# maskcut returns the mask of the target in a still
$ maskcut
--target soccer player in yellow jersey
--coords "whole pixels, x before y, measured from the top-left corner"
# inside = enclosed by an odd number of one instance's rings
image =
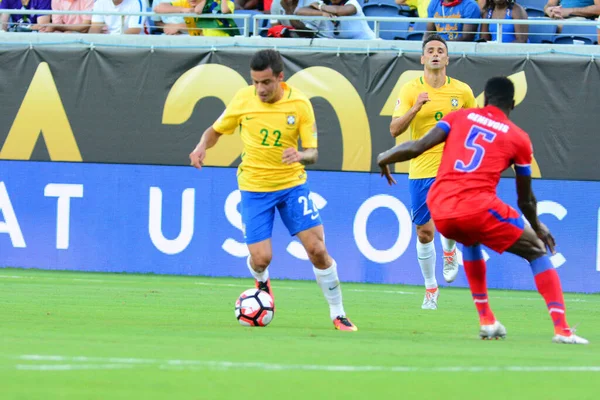
[[[407,83],[401,89],[390,127],[390,132],[395,138],[410,128],[411,140],[416,140],[425,135],[439,120],[452,111],[462,108],[476,107],[476,103],[472,90],[467,84],[447,76],[445,71],[449,61],[447,44],[443,38],[436,34],[431,34],[423,41],[421,62],[424,66],[424,75]],[[411,197],[411,216],[417,232],[417,256],[425,283],[426,292],[422,306],[423,309],[437,309],[439,290],[435,274],[436,255],[434,241],[435,228],[426,203],[427,194],[433,183],[439,167],[443,150],[443,143],[427,151],[420,156],[410,161],[409,174],[409,189]],[[444,253],[444,279],[449,283],[455,280],[458,273],[458,264],[455,241],[441,236]]]
[[[204,132],[199,143],[190,155],[191,164],[200,170],[207,150],[216,144],[221,135],[229,135],[239,130],[244,147],[237,175],[239,188],[241,192],[241,210],[244,234],[250,254],[247,260],[248,268],[256,280],[256,287],[273,295],[267,268],[271,262],[272,256],[271,237],[276,208],[290,234],[298,237],[310,258],[317,282],[330,306],[330,316],[336,329],[346,331],[357,331],[356,326],[346,317],[342,301],[342,294],[335,260],[329,255],[324,242],[324,233],[319,211],[311,201],[304,165],[316,163],[317,157],[317,131],[313,108],[308,98],[298,90],[283,83],[283,60],[276,50],[261,50],[253,55],[250,64],[253,85],[239,91],[216,122]],[[299,138],[304,150],[298,151]]]

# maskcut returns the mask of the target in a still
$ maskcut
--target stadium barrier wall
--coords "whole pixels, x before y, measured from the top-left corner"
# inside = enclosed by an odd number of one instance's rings
[[[135,48],[62,46],[47,44],[42,46],[0,47],[0,80],[4,94],[0,99],[0,159],[162,165],[188,165],[187,156],[203,130],[220,115],[224,106],[238,89],[249,83],[249,50],[226,48],[217,51],[175,48]],[[534,176],[562,180],[599,180],[597,154],[600,139],[596,133],[597,106],[600,102],[600,62],[599,58],[538,55],[496,55],[451,55],[449,75],[470,84],[481,105],[483,87],[488,78],[495,75],[509,75],[517,85],[517,106],[512,118],[532,136],[535,152]],[[396,143],[389,133],[389,123],[401,84],[422,74],[419,53],[340,54],[283,49],[286,80],[312,97],[319,126],[321,157],[314,169],[334,171],[376,171],[376,155]],[[209,155],[207,164],[215,166],[236,166],[242,145],[237,135],[223,140]],[[396,172],[407,172],[408,163],[396,165]],[[407,140],[411,135],[405,134],[398,140]]]
[[[67,270],[248,277],[245,259],[248,253],[241,230],[240,197],[233,168],[204,168],[201,172],[191,167],[20,161],[0,161],[0,266]],[[410,220],[407,175],[397,175],[398,185],[390,188],[376,173],[313,171],[308,173],[312,200],[324,220],[327,247],[338,262],[340,277],[343,281],[382,283],[423,284],[415,249],[416,237]],[[541,179],[534,181],[540,219],[550,227],[558,243],[558,253],[551,258],[567,292],[600,292],[600,182],[558,181]],[[314,279],[311,266],[300,243],[290,236],[277,217],[274,230],[272,274],[273,278]],[[534,281],[528,264],[515,256],[486,250],[489,286],[493,288],[534,290]],[[511,205],[516,206],[514,178],[502,178],[498,194]],[[440,241],[435,237],[438,255],[437,280],[443,285]],[[453,286],[466,287],[466,279],[462,268]],[[307,206],[307,214],[316,212]]]

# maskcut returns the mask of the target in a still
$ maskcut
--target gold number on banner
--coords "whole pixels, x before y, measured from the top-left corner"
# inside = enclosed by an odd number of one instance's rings
[[[420,70],[409,70],[402,73],[384,105],[380,113],[381,116],[392,116],[398,95],[401,88],[405,83],[422,75],[424,73]],[[527,82],[525,72],[523,71],[513,74],[508,77],[515,84],[515,106],[517,106],[525,99],[527,92]],[[532,164],[532,177],[537,178],[541,178],[541,172],[538,164],[534,157]],[[401,163],[395,165],[395,173],[408,173],[409,162]],[[409,131],[396,138],[397,145],[410,139],[410,127]],[[483,107],[484,101],[484,93],[482,92],[477,96],[476,100],[479,107]]]
[[[220,64],[203,64],[195,67],[187,71],[175,82],[166,99],[163,111],[162,123],[176,125],[185,123],[191,116],[197,102],[206,97],[215,97],[221,100],[226,105],[230,102],[237,91],[247,86],[247,83],[239,73],[231,68]],[[228,166],[232,164],[241,153],[243,147],[239,135],[223,135],[216,146],[206,153],[205,165]],[[199,139],[201,132],[205,127],[201,127],[197,134]]]
[[[330,103],[336,113],[341,129],[343,145],[343,157],[342,170],[371,171],[371,156],[372,152],[370,128],[368,117],[363,103],[354,86],[340,73],[330,68],[324,67],[309,67],[294,74],[288,81],[290,85],[298,88],[310,98],[321,97]]]
[[[29,160],[41,132],[45,142],[51,161],[64,161],[81,162],[82,158],[67,116],[50,69],[46,62],[41,62],[38,66],[5,141],[0,153],[0,159]]]

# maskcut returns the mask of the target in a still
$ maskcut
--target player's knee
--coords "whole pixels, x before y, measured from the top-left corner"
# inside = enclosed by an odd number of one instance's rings
[[[306,247],[307,253],[314,266],[326,268],[328,255],[325,245],[323,241],[315,241]]]
[[[433,230],[427,229],[418,229],[417,232],[417,236],[420,243],[429,243],[433,241],[433,238],[434,234]]]
[[[529,251],[530,254],[528,258],[528,261],[532,261],[543,256],[547,254],[547,251],[545,245],[541,240],[537,239],[531,245]]]
[[[507,250],[510,252],[518,255],[530,262],[547,254],[545,245],[533,232],[531,235],[525,234],[510,248]]]
[[[253,254],[252,257],[252,263],[253,269],[259,273],[264,271],[270,264],[272,259],[272,255],[267,253],[261,253],[259,254]]]

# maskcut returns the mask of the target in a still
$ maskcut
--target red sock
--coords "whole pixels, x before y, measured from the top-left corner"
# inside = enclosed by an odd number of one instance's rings
[[[535,260],[531,264],[535,275],[534,277],[537,289],[546,302],[550,315],[554,324],[554,328],[555,334],[559,334],[565,336],[570,336],[571,332],[567,323],[566,318],[563,294],[559,277],[556,271],[553,267],[549,258],[546,256]]]
[[[494,315],[489,305],[486,278],[486,266],[480,246],[472,246],[468,247],[464,246],[463,255],[464,267],[475,305],[478,312],[481,325],[492,325],[496,320]]]

